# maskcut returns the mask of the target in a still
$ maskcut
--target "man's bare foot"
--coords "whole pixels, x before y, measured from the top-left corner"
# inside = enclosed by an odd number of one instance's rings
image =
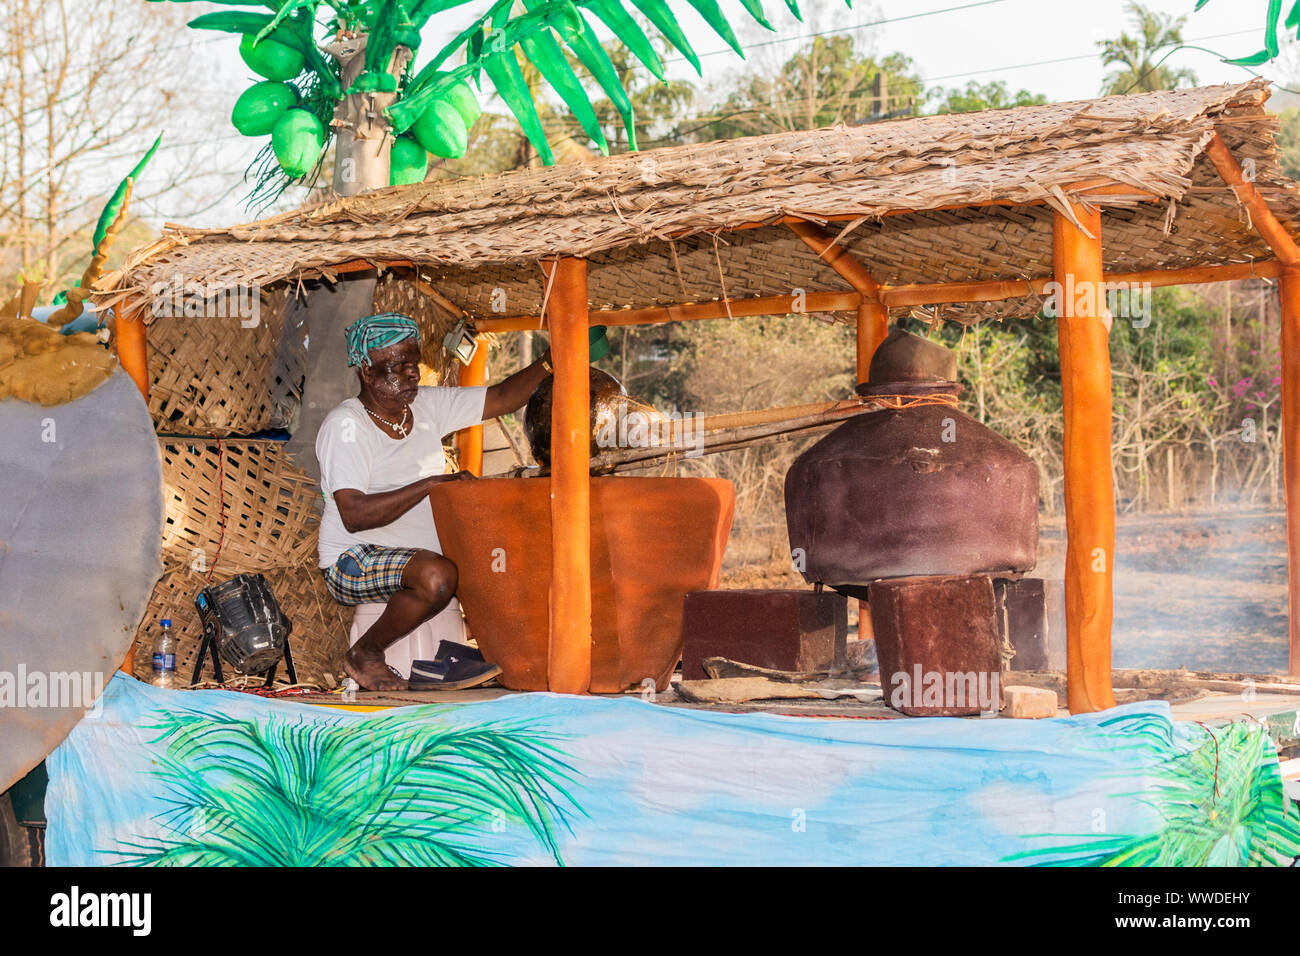
[[[383,654],[366,654],[360,642],[349,649],[344,658],[345,669],[363,690],[384,691],[409,690],[409,683],[388,668]]]

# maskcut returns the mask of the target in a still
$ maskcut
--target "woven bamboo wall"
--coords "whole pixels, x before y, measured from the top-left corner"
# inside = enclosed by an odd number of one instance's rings
[[[316,566],[320,492],[315,482],[292,465],[281,442],[230,437],[289,425],[300,401],[305,370],[305,328],[286,317],[289,290],[283,286],[261,294],[259,323],[251,328],[242,327],[239,318],[155,317],[149,326],[150,364],[153,375],[150,402],[156,428],[163,433],[195,435],[194,439],[161,439],[167,515],[162,542],[164,574],[153,593],[133,651],[136,674],[148,675],[152,642],[160,619],[171,618],[178,641],[177,672],[188,682],[202,635],[193,600],[210,575],[215,584],[247,571],[264,573],[285,614],[294,622],[291,640],[300,682],[334,687],[342,676],[342,657],[353,612],[330,599]],[[388,273],[375,285],[374,311],[399,311],[415,317],[422,330],[423,359],[442,383],[453,383],[457,365],[440,345],[455,321],[405,278]]]
[[[149,366],[151,371],[150,408],[158,432],[223,437],[289,426],[300,400],[306,364],[304,327],[286,328],[287,286],[261,293],[258,324],[246,328],[238,316],[193,318],[182,316],[154,316],[148,328]]]
[[[164,573],[152,595],[134,647],[134,672],[145,678],[149,672],[152,641],[160,619],[171,618],[178,641],[177,671],[188,682],[202,635],[193,599],[209,578],[215,584],[245,572],[263,572],[293,627],[290,639],[300,682],[335,687],[342,676],[342,659],[352,612],[329,597],[315,563],[319,489],[287,460],[280,442],[239,439],[192,442],[169,439],[161,441],[167,515],[162,544]],[[205,665],[204,677],[211,677],[211,665]]]
[[[149,364],[151,369],[150,410],[159,433],[219,437],[245,435],[290,426],[301,400],[305,374],[307,328],[288,308],[289,287],[285,283],[261,293],[259,323],[246,329],[238,316],[207,318],[153,316],[148,329]],[[441,383],[454,383],[455,362],[442,346],[442,340],[455,321],[405,278],[388,273],[378,281],[373,301],[374,312],[399,311],[416,318],[422,333],[422,361],[433,369]]]

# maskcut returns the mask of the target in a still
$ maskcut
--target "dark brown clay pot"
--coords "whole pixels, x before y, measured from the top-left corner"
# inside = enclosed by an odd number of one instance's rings
[[[653,478],[612,476],[591,478],[592,669],[590,690],[594,693],[618,693],[652,679],[658,690],[666,690],[682,651],[682,621],[685,593],[716,587],[734,509],[734,489],[729,481],[700,478]],[[551,558],[550,478],[519,478],[453,482],[436,486],[429,495],[444,552],[459,568],[458,596],[473,635],[486,659],[503,667],[498,681],[514,690],[547,690]]]
[[[804,555],[804,579],[833,586],[864,586],[878,579],[922,575],[1014,574],[1032,569],[1036,561],[1038,513],[1038,472],[1032,460],[1014,444],[959,410],[932,404],[898,410],[886,409],[851,418],[800,455],[788,470],[785,483],[786,514],[791,550]]]
[[[543,468],[550,468],[552,408],[554,375],[544,379],[531,396],[525,408],[523,427],[534,460]],[[606,419],[613,419],[626,400],[627,392],[623,385],[611,375],[592,366],[589,373],[591,436],[590,455],[595,456],[606,450],[599,446],[598,438],[606,424]]]

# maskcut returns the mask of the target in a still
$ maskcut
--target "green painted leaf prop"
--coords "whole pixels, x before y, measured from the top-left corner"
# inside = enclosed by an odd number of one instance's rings
[[[261,41],[274,29],[278,27],[288,18],[304,8],[308,9],[314,20],[314,10],[319,4],[321,0],[283,0],[275,15],[267,25],[257,35],[257,41]]]
[[[664,81],[663,65],[651,42],[640,26],[621,5],[620,0],[588,0],[584,5],[599,17],[624,46],[643,63],[656,79]]]
[[[548,31],[541,31],[525,38],[520,43],[522,51],[559,95],[588,136],[597,144],[602,153],[608,155],[608,145],[593,108],[581,83],[569,65],[558,43]]]
[[[742,4],[751,15],[760,25],[769,30],[775,29],[767,19],[762,4],[761,0],[741,0]]]
[[[443,99],[435,99],[410,128],[409,133],[425,151],[444,158],[458,158],[464,155],[468,145],[468,130],[461,115],[451,103]]]
[[[495,53],[484,58],[483,66],[497,91],[518,120],[525,135],[545,164],[554,165],[554,159],[532,97],[515,56],[514,49],[501,53]]]
[[[744,53],[734,32],[716,0],[686,0],[705,20],[724,41],[739,55],[743,58]]]
[[[417,31],[424,26],[431,17],[437,14],[469,2],[469,0],[412,0],[412,5],[410,11],[410,18],[413,26]]]
[[[279,118],[288,110],[298,105],[300,98],[296,89],[285,82],[267,80],[255,84],[244,91],[237,100],[232,112],[232,123],[239,132],[246,136],[260,136],[270,134]]]
[[[657,28],[675,49],[685,57],[698,74],[702,74],[702,68],[698,57],[668,4],[660,0],[629,0],[632,4]]]
[[[1278,28],[1278,21],[1281,15],[1281,0],[1270,0],[1267,14],[1265,36],[1265,49],[1247,57],[1225,60],[1224,62],[1234,65],[1247,66],[1260,65],[1271,60],[1277,56],[1279,51]]]
[[[628,135],[630,149],[636,150],[635,118],[633,109],[621,79],[605,51],[583,17],[579,16],[574,29],[560,32],[565,43],[597,82],[619,114]],[[531,10],[541,6],[534,0],[525,0],[525,5]]]
[[[194,29],[204,29],[232,33],[256,34],[273,21],[272,16],[239,11],[222,11],[202,15],[188,22],[187,26]]]
[[[428,155],[424,148],[409,136],[400,136],[394,141],[390,155],[390,185],[405,185],[424,181],[428,168]]]
[[[278,119],[272,130],[272,150],[280,166],[290,178],[300,178],[308,174],[316,165],[319,160],[325,144],[325,130],[320,120],[304,109],[295,108],[287,111]]]
[[[281,81],[293,79],[301,73],[305,64],[305,58],[299,50],[269,37],[258,41],[252,34],[245,34],[240,42],[239,53],[244,62],[257,74],[273,81]]]
[[[97,249],[109,227],[116,218],[126,197],[129,180],[134,183],[157,151],[163,134],[159,134],[149,149],[136,165],[121,182],[102,210],[96,224],[92,239],[92,251]]]

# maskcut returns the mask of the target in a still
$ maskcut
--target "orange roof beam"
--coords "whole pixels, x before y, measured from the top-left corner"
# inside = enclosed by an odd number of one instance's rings
[[[865,266],[853,256],[849,250],[823,229],[807,221],[787,222],[789,228],[823,261],[828,265],[856,291],[865,298],[878,298],[881,287]]]
[[[611,326],[662,324],[670,322],[798,313],[856,312],[865,300],[859,292],[807,292],[801,297],[785,295],[678,305],[591,311],[590,323]],[[881,286],[880,297],[888,308],[1004,300],[1042,293],[1052,277],[1039,277],[1034,279]],[[1282,275],[1286,267],[1276,259],[1180,269],[1105,274],[1106,283],[1147,284],[1157,287],[1262,278],[1275,279]],[[479,332],[502,332],[544,329],[545,323],[535,315],[518,315],[475,319]]]
[[[1223,179],[1232,189],[1238,200],[1248,211],[1253,228],[1257,231],[1280,261],[1287,267],[1300,267],[1300,249],[1293,238],[1277,219],[1254,185],[1254,177],[1247,175],[1216,130],[1206,148],[1206,153]]]
[[[809,292],[802,296],[786,295],[715,301],[668,306],[591,311],[590,323],[617,326],[662,324],[670,322],[773,315],[851,311],[857,310],[863,298],[858,292],[843,291],[839,292]],[[536,331],[545,328],[545,323],[537,315],[517,315],[512,316],[476,318],[475,325],[479,332]]]

